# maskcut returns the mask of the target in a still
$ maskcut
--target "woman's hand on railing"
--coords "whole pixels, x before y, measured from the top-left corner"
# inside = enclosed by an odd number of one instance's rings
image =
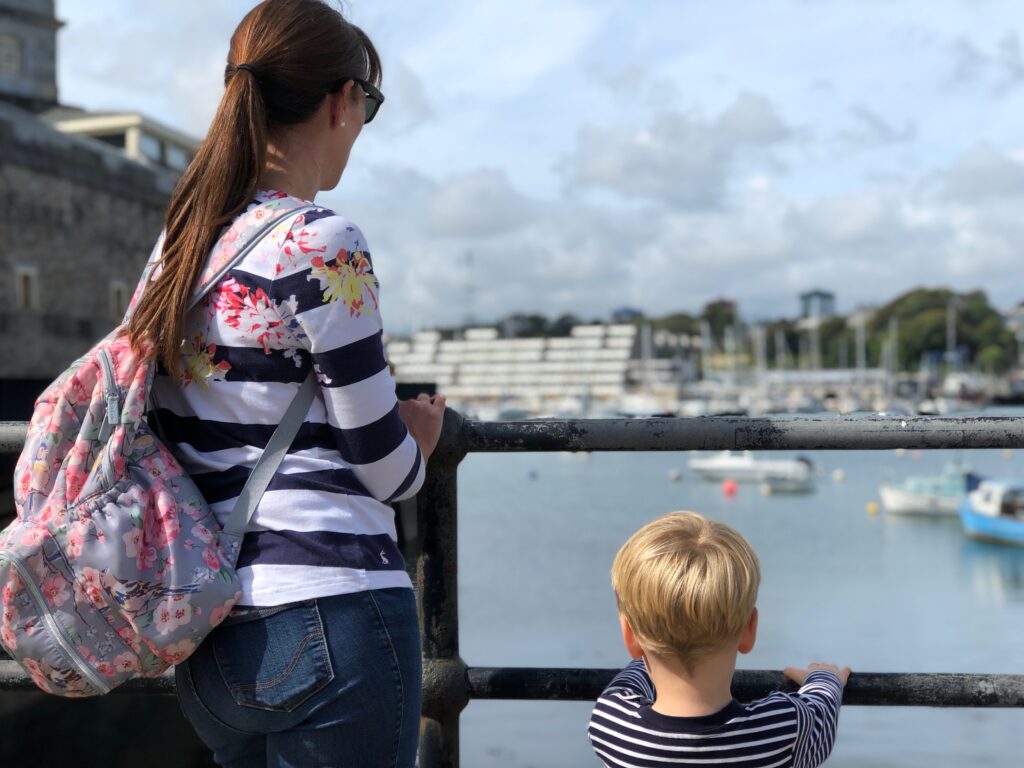
[[[430,396],[424,393],[419,395],[416,399],[399,401],[399,415],[416,442],[423,456],[423,460],[427,461],[437,445],[442,427],[445,409],[445,396],[440,394]]]

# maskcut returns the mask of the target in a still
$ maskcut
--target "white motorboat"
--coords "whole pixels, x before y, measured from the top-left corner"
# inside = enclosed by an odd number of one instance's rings
[[[943,474],[936,476],[910,476],[900,484],[884,483],[878,487],[883,506],[889,514],[902,515],[958,516],[961,502],[966,495],[977,488],[983,479],[965,467],[955,465],[947,468]]]
[[[811,491],[814,486],[813,464],[804,457],[777,459],[767,459],[757,458],[749,451],[739,452],[725,451],[711,456],[692,458],[689,462],[689,468],[706,480],[714,481],[731,480],[738,482],[755,482],[761,484],[770,492],[781,493],[799,493]]]

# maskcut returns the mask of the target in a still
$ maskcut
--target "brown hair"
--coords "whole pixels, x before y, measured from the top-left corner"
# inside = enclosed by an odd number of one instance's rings
[[[338,91],[348,80],[361,79],[379,86],[381,75],[380,58],[366,34],[321,0],[265,0],[247,14],[232,35],[225,74],[225,90],[208,133],[197,154],[176,185],[167,210],[160,273],[140,299],[127,329],[134,345],[140,349],[145,341],[155,343],[154,351],[167,369],[176,370],[187,304],[206,259],[222,229],[242,211],[254,195],[266,162],[267,140],[277,128],[304,122],[314,114],[328,93]]]
[[[620,613],[625,617],[645,652],[677,658],[691,673],[695,662],[705,655],[738,641],[753,612],[760,582],[760,571],[757,556],[742,535],[724,523],[707,519],[694,512],[673,512],[650,522],[635,533],[618,552],[612,568],[612,582]]]

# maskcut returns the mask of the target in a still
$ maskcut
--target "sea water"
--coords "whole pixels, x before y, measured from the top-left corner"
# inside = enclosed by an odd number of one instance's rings
[[[740,668],[777,669],[823,660],[870,672],[1022,673],[1024,665],[1024,550],[973,541],[962,533],[958,518],[910,518],[868,513],[868,504],[878,501],[878,484],[916,474],[935,474],[958,458],[987,476],[1024,478],[1024,451],[824,452],[810,454],[819,476],[814,494],[764,496],[755,485],[741,485],[735,497],[726,498],[719,484],[703,482],[687,469],[688,452],[470,455],[459,468],[459,580],[461,655],[470,666],[619,667],[628,661],[621,642],[609,577],[610,564],[620,544],[643,523],[671,510],[690,509],[730,524],[745,535],[759,554],[762,570],[758,643],[752,654],[740,657]],[[1024,758],[1024,722],[1020,710],[851,707],[842,709],[837,745],[828,765],[838,768],[973,766],[1018,766]],[[462,765],[553,768],[598,765],[585,735],[591,705],[577,702],[471,702],[461,717]],[[795,456],[795,452],[774,452],[762,456]]]

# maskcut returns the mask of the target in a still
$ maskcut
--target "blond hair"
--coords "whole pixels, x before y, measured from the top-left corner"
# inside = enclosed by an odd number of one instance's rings
[[[620,613],[626,617],[637,639],[647,653],[678,658],[689,671],[696,660],[739,639],[754,610],[760,579],[759,560],[748,542],[733,528],[693,512],[672,512],[647,524],[630,537],[618,552],[612,567],[612,583]]]

